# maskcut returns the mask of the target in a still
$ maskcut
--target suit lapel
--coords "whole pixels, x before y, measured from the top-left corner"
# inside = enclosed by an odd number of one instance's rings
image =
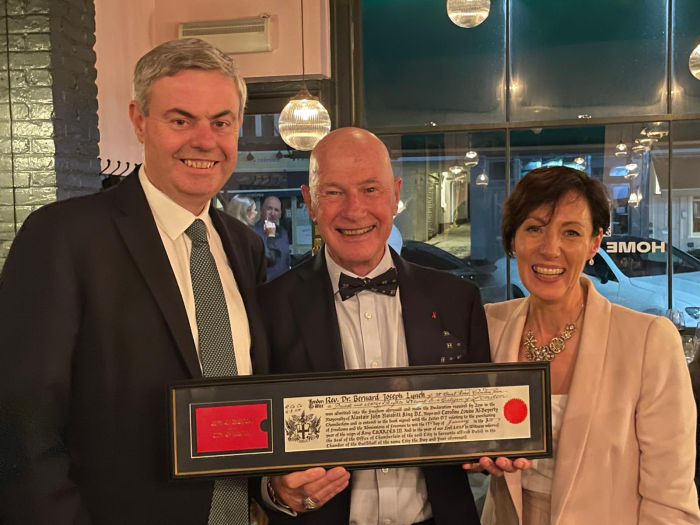
[[[138,168],[114,189],[116,207],[122,211],[123,215],[115,218],[116,225],[129,251],[161,310],[179,351],[192,377],[201,377],[201,371],[184,304],[166,252],[163,245],[151,211],[138,179]]]
[[[315,372],[345,370],[342,346],[331,284],[325,260],[323,248],[313,259],[311,266],[306,266],[300,271],[298,280],[290,296],[293,314],[300,330],[304,346],[308,354],[309,362]]]
[[[597,402],[602,371],[608,346],[611,307],[610,303],[597,292],[589,279],[581,277],[582,285],[587,288],[588,294],[577,359],[561,430],[558,449],[556,455],[552,499],[552,524],[558,524],[574,483],[583,458],[583,453]]]
[[[529,297],[519,303],[511,313],[507,312],[506,318],[502,325],[498,342],[496,347],[492,352],[492,360],[495,362],[517,362],[520,346],[521,339],[529,309]],[[506,473],[504,477],[520,522],[522,524],[522,494],[521,475],[519,471],[513,474]]]
[[[392,248],[391,253],[397,270],[402,313],[409,366],[432,365],[436,364],[434,352],[430,350],[438,347],[442,342],[443,337],[440,319],[441,315],[439,304],[424,292],[424,284],[417,279],[409,265],[395,253]]]

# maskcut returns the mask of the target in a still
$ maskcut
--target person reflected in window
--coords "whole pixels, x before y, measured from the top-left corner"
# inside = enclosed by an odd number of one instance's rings
[[[261,208],[261,215],[260,219],[254,228],[258,235],[266,241],[267,253],[267,282],[288,271],[291,265],[291,257],[288,234],[285,229],[281,227],[279,223],[281,216],[281,202],[277,197],[271,196],[265,199]]]
[[[255,201],[248,197],[243,195],[235,195],[228,204],[226,208],[227,213],[250,227],[254,227],[256,218],[258,213]]]
[[[610,206],[605,185],[567,166],[536,169],[524,177],[503,205],[502,236],[506,253],[516,258],[520,278],[530,297],[486,305],[492,360],[498,362],[549,360],[551,366],[553,458],[534,461],[531,469],[492,477],[482,519],[482,525],[521,525],[613,523],[617,525],[635,525],[657,523],[700,524],[697,493],[693,480],[695,464],[696,409],[679,333],[668,319],[634,311],[608,302],[581,271],[596,253],[609,224]],[[483,458],[471,470],[489,466],[490,459]]]

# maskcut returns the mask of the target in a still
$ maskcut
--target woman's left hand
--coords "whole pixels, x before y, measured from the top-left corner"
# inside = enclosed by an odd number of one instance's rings
[[[524,458],[520,458],[513,460],[503,457],[497,458],[495,462],[487,457],[480,458],[479,463],[466,463],[462,465],[462,468],[471,472],[481,472],[486,471],[490,474],[495,476],[500,477],[506,472],[511,473],[517,472],[519,470],[528,470],[532,465],[532,461]]]

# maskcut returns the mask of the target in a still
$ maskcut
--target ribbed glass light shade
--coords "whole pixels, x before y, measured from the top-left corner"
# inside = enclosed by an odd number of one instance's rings
[[[653,122],[646,130],[646,135],[647,137],[655,140],[659,140],[663,138],[668,135],[668,124],[665,122]]]
[[[576,157],[574,160],[575,166],[576,164],[577,169],[581,170],[585,170],[586,168],[586,163],[584,158],[582,157]]]
[[[700,44],[691,52],[689,59],[689,68],[692,74],[696,79],[700,80]]]
[[[292,98],[282,111],[279,120],[279,132],[284,142],[293,148],[303,151],[310,151],[326,135],[330,132],[331,126],[330,116],[325,108],[319,101],[317,97],[312,96],[304,85],[296,96]]]
[[[625,178],[630,179],[637,177],[638,173],[638,166],[636,163],[632,162],[628,163],[625,167],[627,171],[627,172],[624,176]]]
[[[615,155],[619,157],[623,157],[627,155],[627,145],[623,142],[622,141],[616,146],[615,151]]]
[[[451,21],[458,26],[464,28],[472,28],[481,24],[489,16],[491,0],[447,0],[446,6],[448,15]]]
[[[477,152],[472,150],[469,150],[465,155],[464,164],[468,167],[476,166],[478,164],[479,160],[479,156]]]
[[[648,151],[649,151],[649,146],[647,146],[641,143],[639,138],[636,138],[634,142],[634,146],[632,147],[632,151],[637,154],[642,154]]]
[[[485,173],[481,173],[476,179],[476,185],[487,186],[489,183],[489,178]]]
[[[452,174],[457,175],[461,174],[464,170],[463,170],[462,166],[458,165],[459,164],[455,164],[451,166],[448,169]]]
[[[629,196],[628,201],[629,204],[636,208],[638,205],[638,196],[636,192],[632,192]]]

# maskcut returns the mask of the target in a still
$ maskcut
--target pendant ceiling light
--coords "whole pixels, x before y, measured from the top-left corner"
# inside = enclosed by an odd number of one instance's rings
[[[629,196],[628,201],[629,204],[635,208],[638,206],[638,196],[636,192],[632,192]]]
[[[644,143],[643,145],[638,137],[634,142],[634,146],[632,147],[632,151],[637,154],[642,155],[646,152],[649,151],[649,146],[645,146]]]
[[[476,185],[485,186],[489,185],[489,178],[485,173],[481,173],[476,179]]]
[[[585,170],[586,168],[586,163],[584,158],[582,157],[576,157],[574,160],[577,169],[581,170]]]
[[[615,148],[615,155],[619,157],[622,157],[627,155],[627,146],[622,140]]]
[[[303,151],[310,151],[326,135],[330,132],[331,124],[328,112],[318,99],[310,94],[305,84],[304,35],[304,11],[303,0],[301,0],[301,29],[302,51],[302,87],[298,94],[289,101],[280,114],[279,123],[279,132],[284,142],[293,148]]]
[[[689,68],[691,73],[696,79],[700,80],[700,44],[691,52],[689,59]]]
[[[481,24],[489,16],[491,0],[447,0],[446,6],[448,15],[451,21],[458,26],[464,28],[473,28]]]
[[[455,164],[451,166],[448,169],[452,174],[457,175],[461,174],[464,170],[461,165]]]
[[[469,150],[465,155],[464,164],[468,167],[472,167],[477,165],[479,161],[479,156],[477,152],[473,150]]]
[[[626,172],[624,176],[625,178],[630,179],[637,177],[638,173],[638,166],[635,162],[630,162],[625,166],[626,170]]]
[[[668,135],[668,124],[665,122],[653,122],[646,130],[646,135],[647,137],[658,141]]]

